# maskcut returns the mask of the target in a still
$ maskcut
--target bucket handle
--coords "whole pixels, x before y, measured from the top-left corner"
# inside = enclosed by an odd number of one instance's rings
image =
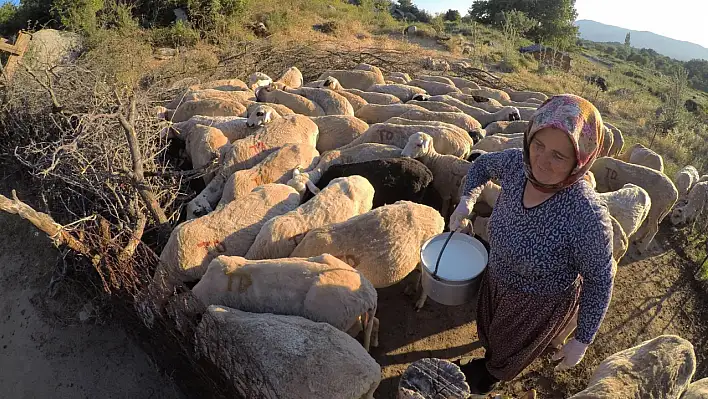
[[[444,251],[449,241],[452,238],[453,234],[457,231],[451,231],[444,243],[442,247],[436,262],[435,269],[433,273],[433,278],[434,276],[435,280],[439,280],[440,279],[437,275],[438,270],[440,261]]]

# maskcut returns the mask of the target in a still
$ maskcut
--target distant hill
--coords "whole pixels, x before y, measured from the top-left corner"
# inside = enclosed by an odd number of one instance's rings
[[[647,48],[652,49],[661,54],[678,60],[687,61],[694,59],[703,59],[708,60],[708,49],[693,43],[673,39],[650,32],[642,31],[636,31],[614,26],[603,24],[595,21],[587,20],[578,20],[574,24],[579,27],[580,37],[584,39],[596,42],[615,42],[624,43],[627,32],[631,32],[631,46],[637,48]]]

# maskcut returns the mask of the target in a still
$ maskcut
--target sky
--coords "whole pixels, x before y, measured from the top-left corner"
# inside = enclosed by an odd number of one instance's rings
[[[708,0],[576,0],[576,8],[578,12],[578,19],[587,19],[632,30],[649,31],[675,39],[696,43],[708,48],[708,22],[706,18],[708,14]],[[414,4],[433,13],[446,11],[451,8],[458,9],[464,16],[474,0],[413,0]]]

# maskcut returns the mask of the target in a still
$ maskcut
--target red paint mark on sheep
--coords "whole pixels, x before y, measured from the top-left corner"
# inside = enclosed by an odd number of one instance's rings
[[[212,241],[204,241],[197,244],[197,247],[200,248],[216,247],[220,245],[221,243],[220,241],[216,240]]]
[[[259,141],[254,145],[250,146],[249,149],[250,149],[257,153],[261,152],[266,150],[266,147],[264,143],[260,141]]]

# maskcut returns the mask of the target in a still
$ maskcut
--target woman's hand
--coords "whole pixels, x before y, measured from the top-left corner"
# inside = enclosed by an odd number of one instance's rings
[[[556,361],[562,359],[562,361],[555,368],[556,371],[561,371],[569,369],[580,363],[584,356],[589,345],[580,342],[574,339],[573,339],[563,346],[562,349],[552,356],[552,360]]]
[[[463,220],[469,216],[472,212],[474,206],[474,202],[472,202],[470,197],[463,196],[452,214],[450,217],[449,226],[449,230],[452,231],[458,230],[459,228],[464,227]]]

